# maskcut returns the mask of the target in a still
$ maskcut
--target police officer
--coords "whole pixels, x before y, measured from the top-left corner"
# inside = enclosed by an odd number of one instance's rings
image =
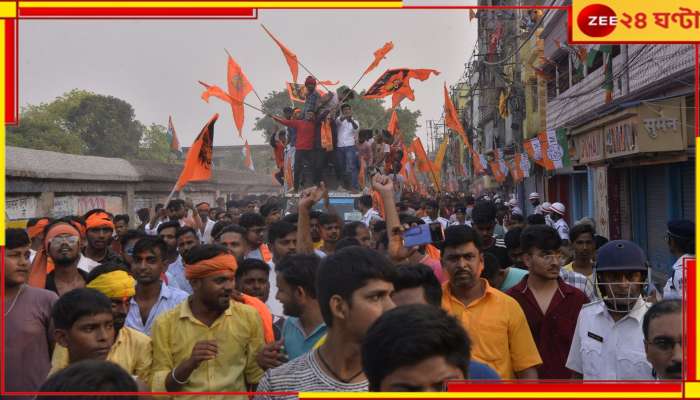
[[[533,208],[533,214],[542,214],[542,211],[540,203],[540,197],[539,193],[535,192],[532,192],[529,196],[529,201]]]
[[[551,203],[547,202],[545,202],[541,204],[541,214],[544,216],[546,225],[553,227],[553,223],[550,216],[551,212],[552,212],[551,207]]]
[[[552,227],[557,230],[562,241],[564,246],[569,244],[569,227],[563,217],[565,215],[566,209],[564,205],[559,202],[554,202],[550,207],[551,213],[550,218]]]
[[[566,367],[574,371],[574,378],[589,380],[653,380],[651,364],[646,359],[642,326],[644,316],[650,305],[642,297],[650,278],[649,267],[642,249],[631,241],[617,240],[612,241],[601,247],[597,254],[597,261],[594,271],[595,284],[602,295],[602,299],[583,306],[579,315],[573,340],[567,360]]]
[[[663,292],[664,299],[681,299],[683,294],[683,261],[687,258],[695,258],[695,225],[692,221],[686,220],[673,220],[668,222],[667,227],[666,240],[669,250],[676,260],[672,267],[672,275],[667,282]]]

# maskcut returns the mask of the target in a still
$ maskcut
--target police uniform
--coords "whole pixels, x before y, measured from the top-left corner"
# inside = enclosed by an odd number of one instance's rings
[[[684,259],[689,258],[694,259],[695,257],[689,254],[685,254],[678,258],[672,267],[672,275],[668,280],[663,290],[663,296],[664,300],[669,299],[682,299],[683,293],[683,287],[684,283],[683,278],[683,263]]]
[[[555,222],[550,219],[550,221],[552,221],[552,227],[557,230],[561,239],[564,240],[568,240],[570,239],[569,234],[569,227],[565,220],[561,218]]]
[[[646,358],[642,326],[643,318],[650,305],[640,297],[630,312],[618,321],[614,321],[609,312],[605,303],[601,300],[584,305],[579,314],[572,343],[566,364],[566,367],[583,375],[583,380],[653,380],[652,367]]]

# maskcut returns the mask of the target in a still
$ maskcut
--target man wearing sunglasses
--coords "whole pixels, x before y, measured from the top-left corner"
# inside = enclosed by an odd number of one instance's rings
[[[586,380],[653,380],[651,366],[646,359],[642,323],[642,319],[651,305],[642,298],[649,283],[650,272],[644,251],[637,245],[627,240],[614,240],[602,246],[597,253],[594,274],[595,284],[601,294],[602,300],[586,304],[580,312],[566,366],[574,372],[574,378],[582,378]]]
[[[644,316],[643,329],[647,360],[653,365],[655,378],[661,380],[666,379],[679,380],[683,379],[683,335],[682,304],[679,299],[664,300],[652,306]]]
[[[59,220],[48,225],[45,229],[44,248],[38,252],[32,265],[29,282],[31,286],[42,288],[52,291],[60,296],[73,289],[85,287],[88,272],[80,267],[82,256],[80,250],[80,233],[74,225],[68,222]]]

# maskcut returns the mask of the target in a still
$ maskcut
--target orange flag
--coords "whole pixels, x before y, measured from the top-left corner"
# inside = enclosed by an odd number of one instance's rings
[[[201,96],[204,101],[208,102],[210,96],[216,97],[230,104],[234,120],[240,136],[242,138],[242,130],[244,122],[244,105],[245,97],[253,90],[252,86],[243,72],[240,67],[231,56],[228,56],[227,83],[228,93],[227,93],[217,86],[209,85],[199,81],[207,90]]]
[[[440,190],[439,189],[439,182],[437,181],[437,177],[436,170],[434,165],[428,158],[421,141],[419,137],[414,137],[412,144],[413,150],[416,157],[416,161],[417,167],[420,171],[427,173],[435,185],[436,189]]]
[[[379,49],[374,52],[374,57],[375,57],[373,61],[362,74],[365,75],[377,67],[381,61],[393,48],[393,42],[389,42],[385,43],[383,47]]]
[[[245,140],[244,147],[243,146],[244,163],[245,167],[252,171],[256,171],[255,170],[252,159],[252,155],[250,147],[247,140]]]
[[[298,61],[297,56],[293,53],[287,48],[277,39],[273,36],[271,32],[263,25],[262,27],[267,33],[275,42],[283,53],[286,60],[289,66],[294,83],[298,82],[297,81],[298,75],[298,65],[299,65]]]
[[[393,110],[390,120],[387,127],[387,131],[388,131],[393,135],[395,135],[399,128],[398,125],[398,116],[396,110]]]
[[[318,81],[317,84],[323,86],[334,86],[339,84],[341,82],[339,81],[335,81],[325,80],[323,81]]]
[[[214,129],[214,125],[219,116],[218,112],[209,120],[195,140],[187,155],[182,172],[174,188],[179,191],[190,181],[201,181],[210,179],[212,170],[212,160]]]
[[[173,117],[169,116],[168,125],[168,130],[167,132],[170,137],[171,142],[170,145],[171,151],[175,152],[179,152],[180,150],[180,144],[178,139],[176,133],[173,122],[172,123],[172,118]]]
[[[445,104],[444,108],[445,116],[445,124],[451,129],[455,131],[459,134],[468,150],[471,148],[470,144],[463,127],[459,120],[455,107],[451,100],[445,82],[444,87],[444,96]]]
[[[228,61],[227,80],[229,95],[236,101],[231,104],[234,120],[240,136],[242,137],[242,130],[244,122],[244,107],[243,103],[247,95],[253,90],[252,86],[238,64],[237,64],[233,58],[229,56]]]
[[[369,99],[386,97],[392,95],[392,108],[396,108],[405,97],[414,102],[415,98],[414,92],[410,86],[410,79],[417,79],[423,81],[427,80],[430,76],[430,74],[439,75],[439,71],[431,69],[389,69],[378,78],[366,92],[363,97]]]

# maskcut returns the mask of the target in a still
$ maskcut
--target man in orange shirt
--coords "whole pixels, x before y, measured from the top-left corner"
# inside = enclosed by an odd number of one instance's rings
[[[487,280],[480,277],[483,269],[482,239],[473,228],[465,226],[451,226],[445,232],[445,238],[441,253],[441,263],[449,277],[449,281],[443,285],[443,294],[442,307],[449,313],[457,318],[468,332],[473,342],[472,357],[478,361],[486,363],[497,371],[502,379],[538,379],[536,367],[542,363],[524,314],[519,304],[511,297],[490,286]]]

